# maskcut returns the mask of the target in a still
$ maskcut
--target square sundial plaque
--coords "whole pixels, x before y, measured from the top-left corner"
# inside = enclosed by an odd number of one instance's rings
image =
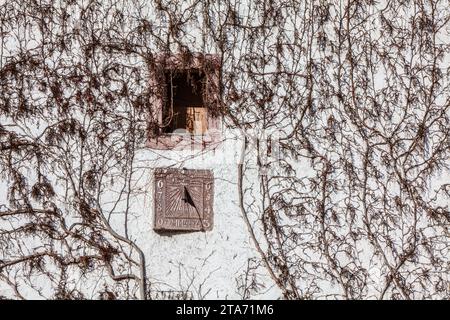
[[[154,175],[155,187],[154,201],[155,205],[155,215],[154,230],[187,231],[205,231],[212,230],[213,223],[214,176],[211,170],[198,170],[165,168],[157,168]]]

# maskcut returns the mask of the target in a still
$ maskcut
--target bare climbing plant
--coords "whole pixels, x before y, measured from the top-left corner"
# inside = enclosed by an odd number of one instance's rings
[[[243,299],[275,284],[285,299],[337,298],[342,299],[379,299],[450,298],[449,226],[450,170],[450,12],[446,0],[364,1],[229,0],[219,1],[131,0],[33,1],[12,0],[0,3],[0,185],[8,190],[0,199],[0,284],[11,289],[12,297],[25,299],[31,296],[66,299],[97,298],[149,298],[150,283],[144,254],[129,227],[133,200],[140,191],[133,188],[140,171],[136,164],[136,150],[143,147],[149,131],[158,125],[151,97],[161,88],[149,85],[150,74],[155,67],[155,58],[160,52],[180,54],[187,64],[195,52],[217,53],[221,60],[221,88],[226,125],[242,137],[241,161],[237,165],[239,205],[256,253],[236,282]],[[262,272],[268,275],[271,283],[260,284]]]

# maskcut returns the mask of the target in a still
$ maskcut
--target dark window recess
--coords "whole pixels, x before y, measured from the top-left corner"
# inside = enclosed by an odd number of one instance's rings
[[[192,134],[202,134],[206,132],[207,128],[207,109],[204,103],[203,96],[206,78],[204,73],[197,69],[188,69],[184,70],[168,70],[165,72],[166,86],[166,98],[164,102],[163,113],[164,123],[167,124],[163,129],[165,133],[172,133],[176,130],[184,130]]]

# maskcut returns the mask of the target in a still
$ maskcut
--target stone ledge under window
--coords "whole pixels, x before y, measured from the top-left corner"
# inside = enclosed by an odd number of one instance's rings
[[[146,146],[153,149],[162,150],[179,150],[194,149],[192,150],[214,149],[219,146],[222,141],[222,132],[215,132],[217,133],[199,136],[189,134],[163,134],[157,135],[148,139]]]

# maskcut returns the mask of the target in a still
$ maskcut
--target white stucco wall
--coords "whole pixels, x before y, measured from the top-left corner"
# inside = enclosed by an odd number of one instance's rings
[[[138,182],[136,187],[145,191],[134,200],[132,224],[134,225],[132,237],[136,237],[136,241],[146,254],[147,270],[150,281],[154,287],[160,290],[187,290],[191,292],[194,298],[225,299],[239,299],[240,295],[237,288],[236,279],[245,272],[248,259],[257,255],[248,233],[238,204],[237,173],[237,163],[240,153],[240,142],[231,132],[225,131],[224,140],[215,151],[210,151],[200,155],[195,151],[155,151],[144,149],[139,151],[137,165],[148,168],[142,170],[142,179]],[[192,169],[210,169],[214,174],[214,225],[212,231],[202,232],[191,232],[176,234],[166,233],[158,233],[153,230],[154,207],[153,196],[154,187],[153,180],[153,168],[167,166]],[[271,298],[278,297],[278,290],[265,290],[260,297]],[[155,154],[162,154],[169,159],[163,159]]]
[[[193,298],[220,299],[241,298],[238,280],[245,273],[250,258],[260,259],[246,226],[238,204],[237,167],[241,155],[242,133],[223,127],[223,141],[217,149],[203,152],[151,150],[142,142],[137,148],[133,162],[132,189],[128,221],[128,236],[143,250],[150,290],[154,295],[158,291],[188,292],[188,296]],[[153,188],[153,171],[156,167],[168,167],[212,170],[214,174],[214,225],[211,232],[158,233],[153,230],[154,209]],[[248,38],[247,29],[255,28],[261,23],[260,8],[256,9],[253,1],[240,1],[234,8],[240,15],[243,28],[234,32],[224,33],[231,38],[225,40],[225,58],[223,68],[224,73],[231,73],[236,65],[249,62],[254,49],[256,58],[273,53],[280,27],[274,27],[271,34],[266,37],[263,45]],[[336,60],[340,54],[332,55],[330,47],[320,51],[306,31],[304,41],[311,41],[313,48],[309,58],[300,44],[292,45],[293,49],[280,59],[283,70],[303,74],[309,59],[317,59],[318,63],[329,63],[329,68],[321,73],[317,71],[318,77],[334,79],[337,61],[326,60],[328,56]],[[206,22],[202,21],[201,7],[183,27],[186,34],[180,41],[193,52],[218,53],[217,45],[211,38],[203,37],[202,28]],[[256,272],[265,286],[250,297],[257,298],[278,298],[282,295],[262,265]],[[294,33],[312,9],[304,7],[295,18],[288,18],[282,27],[286,37],[297,41],[299,36]],[[167,17],[154,14],[154,7],[150,3],[143,10],[145,17],[155,23],[153,27],[156,34],[164,38],[167,33]],[[106,211],[111,210],[124,183],[104,187],[100,201]],[[124,234],[124,212],[127,199],[121,198],[111,215],[111,225],[120,234]],[[290,164],[297,169],[298,180],[313,176],[309,159],[291,159]],[[246,176],[244,182],[253,197],[258,200],[259,186],[257,168],[254,172]],[[254,90],[255,81],[247,81],[247,74],[238,74],[235,79],[237,88],[247,95]],[[71,276],[85,292],[94,292],[96,284],[95,277],[86,280],[77,272]],[[219,2],[211,6],[212,22],[216,27],[224,23],[224,8]],[[142,57],[132,56],[123,58],[124,64],[140,69],[147,76],[148,67]],[[3,54],[1,64],[5,63],[7,56],[17,55],[17,45],[12,36],[4,39],[4,46],[8,48]],[[286,76],[276,86],[279,99],[270,106],[276,109],[289,87]],[[296,83],[295,97],[289,100],[301,99],[306,91],[306,77],[299,76]],[[374,81],[374,90],[381,90],[386,83],[387,71],[381,67]],[[0,206],[8,203],[7,192],[10,181],[5,178],[0,181]],[[29,132],[20,133],[36,137],[40,135],[45,125],[37,126],[33,119],[28,119]],[[332,107],[321,114],[324,128],[329,116],[339,114],[336,121],[345,122],[347,115],[335,112]],[[280,114],[285,123],[278,123],[287,134],[291,129],[290,124],[299,114]],[[442,175],[430,181],[431,189],[450,180],[448,171],[443,170]],[[342,210],[346,206],[344,196],[336,192],[330,205],[337,204]],[[327,279],[323,281],[321,296],[341,290],[332,287]],[[332,159],[341,154],[333,154],[332,147],[327,144],[316,148]],[[332,41],[338,32],[332,28],[338,24],[328,23],[323,30]],[[317,91],[312,99],[331,106],[335,103]],[[378,19],[370,23],[374,38],[379,37],[381,28]],[[57,188],[58,201],[64,206],[65,187],[60,183]],[[344,2],[334,1],[333,14],[342,14]],[[80,48],[75,46],[68,56],[76,64]],[[28,42],[29,50],[35,47],[43,40],[38,36]],[[0,294],[11,295],[11,288],[0,283]],[[63,58],[56,55],[46,61],[50,67]],[[272,61],[261,71],[269,73],[277,69]],[[136,26],[124,24],[120,28],[124,35]],[[180,3],[177,11],[182,12],[190,5],[190,1]],[[358,245],[363,261],[366,242],[360,241]],[[155,43],[148,43],[153,54],[159,52],[160,48]],[[380,124],[394,125],[398,117],[380,122]],[[380,10],[387,4],[382,2],[372,7],[373,12]],[[84,22],[74,18],[70,27],[81,26]],[[354,163],[361,168],[361,155],[356,154]],[[123,12],[131,15],[136,8],[130,5]],[[448,38],[438,36],[437,43],[448,43]],[[355,44],[356,53],[364,51],[361,44]],[[43,298],[34,292],[30,291],[30,298]],[[318,256],[316,261],[323,260],[321,252],[313,252]],[[249,212],[253,219],[262,212]],[[129,110],[114,110],[125,116]],[[344,132],[347,139],[351,140],[352,132]],[[172,42],[170,49],[176,52],[178,47]],[[340,58],[345,61],[347,52],[343,51]],[[442,206],[448,206],[447,199],[442,199]],[[369,269],[371,261],[364,261],[364,265]],[[450,55],[443,57],[448,66]],[[136,92],[146,91],[143,84]],[[78,157],[78,150],[74,147],[74,158]],[[234,40],[240,45],[229,47]],[[309,239],[300,239],[306,245]],[[443,98],[436,101],[444,105]],[[269,83],[270,75],[263,80]],[[34,177],[31,168],[28,176]],[[330,80],[330,86],[335,85],[334,80]],[[108,277],[105,273],[95,276]],[[448,30],[440,32],[448,36]],[[250,109],[255,106],[243,104]],[[286,15],[289,8],[283,8]],[[336,144],[337,149],[345,147]],[[320,127],[318,132],[325,135]],[[98,298],[93,294],[88,298]],[[356,129],[349,124],[349,129]],[[250,111],[246,116],[252,116]]]

